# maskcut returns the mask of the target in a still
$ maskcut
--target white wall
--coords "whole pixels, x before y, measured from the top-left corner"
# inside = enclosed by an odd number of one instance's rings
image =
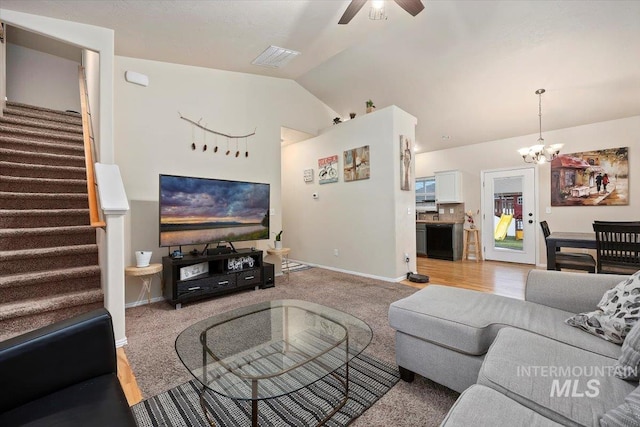
[[[284,246],[292,248],[290,258],[327,267],[390,280],[402,278],[407,270],[402,256],[406,252],[415,258],[415,188],[410,191],[400,191],[400,135],[405,135],[414,142],[416,119],[399,108],[392,106],[331,127],[317,137],[284,147],[282,165]],[[370,145],[370,179],[344,183],[343,164],[343,151],[366,145]],[[318,159],[338,154],[339,182],[320,185],[318,181]],[[310,183],[303,182],[303,171],[310,168],[314,170],[314,180]],[[319,199],[312,199],[312,193],[318,193]],[[411,269],[415,269],[415,259],[412,259]],[[336,248],[339,256],[333,255]]]
[[[70,110],[80,112],[80,103],[78,81],[78,62],[14,44],[7,44],[7,96],[9,101],[17,102],[65,111]]]
[[[87,49],[82,49],[82,64],[85,69],[85,73],[87,84],[87,89],[93,129],[94,142],[96,147],[100,147],[100,56],[97,52]],[[95,161],[101,161],[98,157]],[[99,156],[99,149],[96,155]]]
[[[636,189],[640,182],[640,116],[597,123],[552,131],[543,132],[543,136],[548,144],[563,143],[562,153],[570,153],[617,147],[629,147],[630,193],[628,206],[599,206],[551,207],[550,196],[550,164],[538,165],[538,180],[537,184],[538,210],[535,218],[537,222],[547,220],[552,231],[591,232],[593,220],[640,220],[640,194]],[[480,174],[482,170],[516,167],[525,165],[516,149],[535,144],[538,135],[534,134],[444,150],[420,154],[416,158],[416,176],[430,176],[437,170],[457,169],[463,172],[463,194],[466,209],[475,211],[480,207],[481,193]],[[546,251],[541,231],[538,237],[538,263],[546,264]],[[545,213],[547,208],[552,209],[550,214]]]
[[[3,110],[5,105],[6,89],[6,49],[7,45],[6,40],[6,35],[7,29],[5,25],[5,32],[4,37],[5,37],[4,41],[0,45],[0,117],[4,116],[3,115]]]
[[[162,256],[168,255],[168,248],[158,248],[158,174],[169,174],[271,183],[271,206],[276,212],[271,218],[271,231],[279,230],[282,223],[280,153],[280,127],[285,126],[316,134],[319,128],[327,125],[337,114],[292,80],[275,78],[116,56],[115,68],[116,160],[121,170],[131,209],[128,219],[125,255],[129,264],[135,263],[134,250],[153,250],[152,262],[161,262]],[[248,139],[249,158],[224,155],[227,143],[225,138],[218,137],[217,141],[221,149],[217,154],[212,153],[216,142],[214,135],[207,133],[206,140],[209,150],[202,152],[203,130],[194,131],[198,149],[192,152],[191,145],[194,137],[193,126],[179,118],[178,111],[190,119],[201,120],[210,129],[233,135],[250,133],[256,128],[256,135]],[[128,69],[149,76],[150,83],[148,87],[126,83],[123,75]],[[140,298],[140,283],[138,279],[127,278],[126,301],[133,304]],[[248,242],[240,247],[253,245],[266,250],[269,241]],[[153,298],[161,296],[160,282],[156,280],[153,284]],[[239,146],[244,155],[244,140],[239,140]],[[230,141],[231,148],[234,153],[236,141]]]

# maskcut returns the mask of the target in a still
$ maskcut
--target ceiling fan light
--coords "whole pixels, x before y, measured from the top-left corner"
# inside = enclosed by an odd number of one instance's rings
[[[371,5],[372,8],[375,9],[379,10],[383,9],[384,5],[384,0],[372,0]]]

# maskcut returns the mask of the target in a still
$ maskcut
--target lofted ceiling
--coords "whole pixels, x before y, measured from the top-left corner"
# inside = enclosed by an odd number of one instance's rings
[[[347,119],[349,112],[364,113],[366,99],[372,99],[378,108],[394,104],[418,118],[416,137],[420,152],[425,152],[538,132],[538,99],[535,89],[546,88],[542,99],[543,131],[640,115],[640,1],[443,1],[423,0],[426,9],[413,18],[392,1],[384,2],[388,21],[369,21],[367,4],[348,25],[337,25],[350,0],[251,0],[179,1],[145,0],[98,1],[88,0],[2,0],[1,8],[115,29],[115,53],[118,55],[293,79]],[[269,44],[296,50],[303,53],[282,69],[270,69],[250,64]]]

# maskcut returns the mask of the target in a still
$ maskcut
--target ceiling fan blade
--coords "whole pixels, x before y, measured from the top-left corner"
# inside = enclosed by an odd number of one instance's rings
[[[352,0],[339,21],[338,24],[348,24],[361,8],[363,7],[367,0]]]
[[[424,9],[424,5],[422,4],[421,0],[394,0],[397,4],[410,14],[414,17]]]

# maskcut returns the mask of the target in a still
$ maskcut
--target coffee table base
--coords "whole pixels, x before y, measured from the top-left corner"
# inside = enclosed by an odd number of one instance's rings
[[[348,399],[349,383],[349,367],[347,363],[345,366],[346,378],[341,378],[336,372],[330,374],[341,383],[344,389],[344,397],[337,407],[333,407],[335,408],[316,425],[318,426],[322,426],[345,405]],[[207,410],[204,397],[206,392],[208,393],[207,389],[203,387],[200,391],[200,404],[206,419],[211,427],[216,427],[216,423]],[[252,399],[252,427],[258,427],[258,401],[261,399]],[[257,394],[257,388],[254,388],[254,393]],[[257,382],[254,383],[257,387]]]

